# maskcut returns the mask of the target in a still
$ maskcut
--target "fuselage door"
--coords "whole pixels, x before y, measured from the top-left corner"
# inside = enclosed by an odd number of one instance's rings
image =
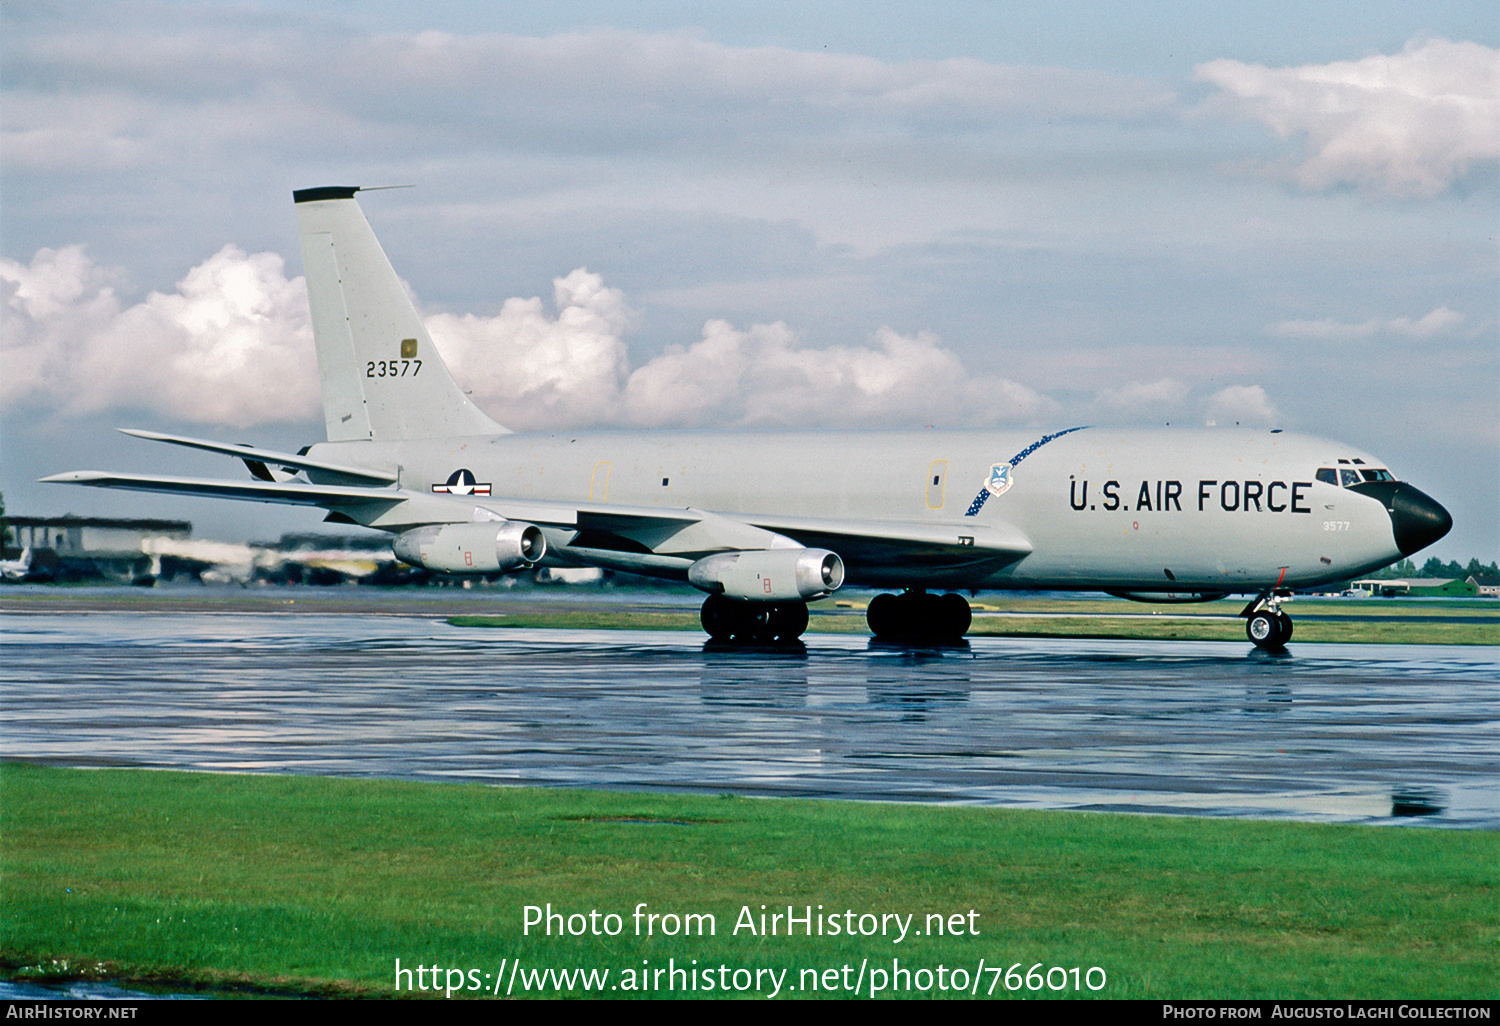
[[[611,466],[610,461],[600,461],[595,464],[592,472],[589,495],[589,502],[608,503],[608,491]]]

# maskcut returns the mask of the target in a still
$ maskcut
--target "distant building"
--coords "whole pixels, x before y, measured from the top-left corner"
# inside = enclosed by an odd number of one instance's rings
[[[1354,581],[1352,586],[1376,596],[1387,597],[1470,597],[1481,594],[1481,588],[1472,580],[1415,578],[1411,579],[1367,579]]]
[[[12,532],[12,548],[23,552],[30,549],[27,580],[73,580],[103,577],[135,580],[158,572],[159,558],[156,554],[165,546],[189,542],[192,530],[191,522],[178,520],[126,519],[69,516],[46,518],[10,516],[5,519]]]
[[[192,522],[176,520],[95,518],[70,516],[38,518],[7,516],[7,523],[13,532],[12,546],[17,549],[50,550],[64,558],[114,558],[140,555],[146,552],[150,541],[163,538],[184,541],[191,537]]]

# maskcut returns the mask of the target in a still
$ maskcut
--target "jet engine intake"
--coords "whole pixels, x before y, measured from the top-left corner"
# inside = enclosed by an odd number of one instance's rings
[[[703,591],[739,599],[765,601],[805,601],[823,597],[838,589],[844,581],[844,564],[837,554],[825,549],[794,548],[786,549],[750,550],[712,555],[696,561],[688,570],[689,582]]]
[[[546,539],[536,525],[514,521],[503,521],[425,526],[408,531],[397,537],[393,544],[394,555],[403,562],[430,570],[451,573],[496,573],[526,568],[541,560],[546,552]]]

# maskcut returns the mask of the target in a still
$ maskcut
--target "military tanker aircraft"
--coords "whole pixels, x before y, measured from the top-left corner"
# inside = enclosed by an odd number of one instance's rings
[[[795,641],[808,625],[807,605],[846,584],[895,590],[869,602],[867,621],[877,639],[959,640],[971,625],[970,605],[957,591],[1029,589],[1099,591],[1145,601],[1199,601],[1246,593],[1247,637],[1260,649],[1284,648],[1293,624],[1281,605],[1294,591],[1358,577],[1433,544],[1452,528],[1450,513],[1371,455],[1338,442],[1273,430],[1104,428],[744,433],[711,432],[510,432],[476,407],[450,374],[355,198],[358,187],[323,187],[294,191],[328,438],[294,454],[139,430],[129,435],[232,456],[247,466],[250,480],[229,480],[81,471],[48,476],[44,481],[312,506],[328,510],[326,520],[389,531],[397,558],[416,566],[452,574],[494,574],[543,564],[602,568],[683,580],[707,593],[700,618],[711,639],[750,643]]]

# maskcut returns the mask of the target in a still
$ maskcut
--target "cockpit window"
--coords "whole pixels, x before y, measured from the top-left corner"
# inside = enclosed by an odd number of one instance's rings
[[[1315,476],[1317,481],[1328,484],[1347,488],[1366,482],[1394,482],[1398,480],[1386,469],[1365,467],[1361,461],[1355,461],[1360,463],[1360,469],[1356,470],[1348,466],[1336,468],[1325,467],[1317,470]]]

